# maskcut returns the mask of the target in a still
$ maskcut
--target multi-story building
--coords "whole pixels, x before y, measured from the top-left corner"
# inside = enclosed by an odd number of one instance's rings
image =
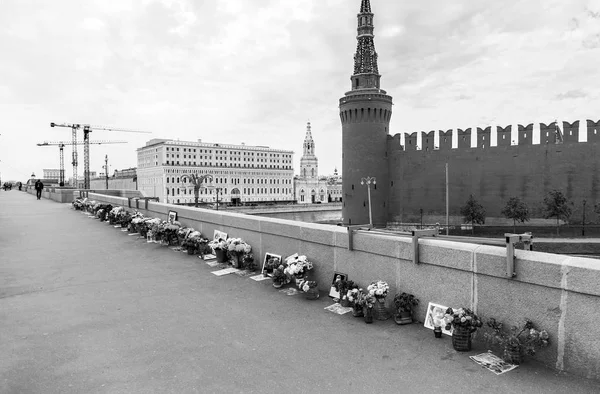
[[[300,161],[300,174],[294,177],[295,200],[301,204],[335,202],[342,201],[341,182],[341,178],[337,175],[337,168],[333,176],[319,176],[318,171],[318,159],[315,154],[315,144],[312,135],[310,122],[308,122],[305,139],[303,145],[303,155]]]
[[[290,202],[294,200],[293,187],[293,151],[274,149],[264,146],[235,145],[215,143],[193,142],[164,139],[154,139],[147,142],[145,146],[138,149],[138,165],[137,169],[138,189],[149,195],[159,197],[160,202],[189,204],[194,202],[194,190],[190,183],[181,177],[186,174],[209,175],[210,177],[199,191],[199,202],[212,203],[218,201],[224,203]]]
[[[43,178],[46,179],[59,179],[60,177],[60,169],[43,169]]]

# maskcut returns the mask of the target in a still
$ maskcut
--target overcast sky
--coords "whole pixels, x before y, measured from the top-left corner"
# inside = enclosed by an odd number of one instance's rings
[[[107,153],[112,170],[136,166],[136,149],[152,137],[267,146],[294,151],[297,173],[307,121],[311,120],[321,174],[330,174],[336,166],[341,170],[341,130],[337,100],[349,89],[356,43],[356,17],[361,0],[55,0],[0,0],[0,168],[2,179],[27,179],[33,171],[41,176],[43,168],[58,168],[58,148],[34,145],[44,140],[71,140],[70,129],[50,128],[49,122],[85,123],[151,131],[152,135],[93,131],[92,139],[128,140],[126,145],[104,145],[91,147],[91,169],[100,172]],[[482,125],[600,118],[600,0],[477,0],[371,0],[375,21],[375,44],[379,57],[382,88],[395,98],[390,134]],[[66,175],[71,177],[71,148],[65,148]],[[79,148],[80,170],[83,174],[83,148]]]

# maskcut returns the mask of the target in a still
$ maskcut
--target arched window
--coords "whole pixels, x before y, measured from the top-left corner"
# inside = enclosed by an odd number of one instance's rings
[[[315,169],[313,169],[315,168],[311,169],[311,176],[314,177],[315,175]]]

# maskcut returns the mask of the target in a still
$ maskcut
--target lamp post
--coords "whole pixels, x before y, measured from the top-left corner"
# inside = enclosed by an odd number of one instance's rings
[[[424,209],[420,208],[420,229],[423,229],[423,210]]]
[[[586,201],[584,198],[583,203],[583,210],[582,227],[582,236],[585,236],[585,213]]]
[[[373,227],[372,214],[371,202],[370,187],[371,184],[375,185],[376,183],[376,178],[374,177],[364,177],[366,178],[361,178],[361,185],[367,184],[368,190],[368,194],[369,214],[369,222],[371,227]]]

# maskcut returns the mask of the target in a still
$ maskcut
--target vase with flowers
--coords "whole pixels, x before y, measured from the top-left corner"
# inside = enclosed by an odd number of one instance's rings
[[[339,275],[334,282],[334,286],[336,290],[339,294],[339,302],[342,307],[350,307],[352,304],[348,298],[348,291],[353,288],[358,287],[350,280],[342,279]]]
[[[288,279],[285,273],[284,274],[284,269],[283,265],[280,265],[280,266],[274,269],[272,274],[273,286],[276,288],[280,288],[286,283]]]
[[[226,263],[227,261],[227,241],[222,239],[217,239],[219,240],[214,240],[209,242],[208,245],[214,252],[216,256],[219,263]]]
[[[386,298],[388,294],[389,290],[389,285],[385,282],[380,280],[372,283],[367,287],[368,294],[372,296],[375,300],[374,311],[375,318],[378,320],[388,320],[391,316],[386,307]]]
[[[536,351],[549,345],[549,336],[546,330],[538,330],[530,320],[526,320],[521,327],[513,326],[508,331],[504,329],[503,324],[499,322],[496,319],[492,318],[485,324],[492,329],[492,333],[486,333],[485,338],[495,344],[501,345],[504,351],[503,356],[504,360],[512,364],[518,365],[522,363],[525,354],[531,356],[535,355]]]
[[[245,253],[251,253],[252,247],[240,238],[229,238],[226,242],[227,248],[227,252],[231,260],[233,267],[238,268],[242,268],[242,258]]]
[[[304,278],[299,285],[299,287],[305,294],[305,298],[311,300],[315,300],[319,298],[319,292],[317,286],[317,282],[308,280],[308,278]]]
[[[400,325],[409,324],[413,323],[413,309],[418,305],[419,301],[414,295],[403,292],[395,295],[394,300],[394,304],[396,308],[396,312],[394,316],[395,323]]]
[[[363,315],[365,323],[369,324],[373,323],[374,313],[374,309],[377,302],[375,297],[369,292],[365,292],[359,289],[358,298],[358,302],[363,309]]]
[[[245,253],[242,258],[242,263],[245,270],[253,272],[257,270],[257,265],[254,256],[252,252],[248,253]]]
[[[360,303],[360,299],[362,290],[356,286],[347,291],[347,300],[351,303],[352,309],[352,313],[354,317],[361,317],[364,315],[362,306]]]
[[[301,281],[308,272],[313,269],[313,263],[309,261],[305,255],[294,254],[285,260],[286,265],[284,271],[289,278],[295,278],[297,286],[299,286]]]
[[[459,309],[448,308],[444,316],[444,320],[446,324],[446,330],[452,329],[452,340],[453,348],[457,351],[471,351],[471,334],[483,325],[481,321],[474,312],[467,308],[457,308]]]

